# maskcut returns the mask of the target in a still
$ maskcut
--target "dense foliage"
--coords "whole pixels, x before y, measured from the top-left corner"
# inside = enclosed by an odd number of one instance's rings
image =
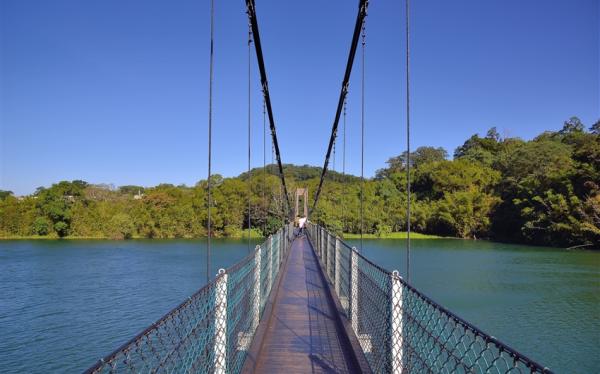
[[[505,241],[559,246],[600,245],[600,120],[587,131],[576,117],[566,121],[561,131],[544,133],[530,141],[501,137],[494,127],[483,138],[475,134],[455,150],[453,160],[448,160],[448,153],[443,148],[421,147],[411,154],[412,228],[418,232],[467,238],[482,237]],[[155,187],[125,186],[115,189],[82,181],[64,181],[47,188],[40,188],[31,196],[17,198],[7,191],[0,191],[0,237],[45,235],[56,236],[127,238],[136,237],[159,238],[206,236],[206,180],[192,187],[163,184]],[[377,171],[375,178],[363,181],[354,176],[330,172],[318,207],[311,218],[326,223],[329,228],[338,232],[360,233],[360,187],[364,186],[364,232],[378,234],[406,230],[406,153],[389,159],[387,167]],[[269,166],[266,171],[257,169],[234,178],[213,177],[210,182],[214,189],[213,229],[216,236],[240,236],[247,223],[249,195],[251,227],[256,231],[267,234],[274,231],[282,222],[283,199],[276,168]],[[321,171],[320,167],[286,165],[284,170],[291,192],[297,187],[308,187],[310,192],[315,192]]]

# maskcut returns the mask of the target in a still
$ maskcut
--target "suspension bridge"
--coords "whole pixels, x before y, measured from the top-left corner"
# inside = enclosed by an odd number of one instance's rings
[[[294,208],[289,200],[269,92],[254,0],[245,0],[249,23],[248,42],[249,82],[251,45],[254,45],[261,79],[265,124],[267,115],[284,198],[283,214],[288,222],[235,265],[219,271],[214,278],[210,276],[211,220],[211,160],[214,17],[214,0],[211,0],[211,30],[208,138],[208,194],[207,284],[146,329],[89,368],[86,373],[139,373],[143,372],[198,373],[395,373],[552,373],[548,369],[457,316],[422,293],[410,284],[410,195],[407,207],[407,239],[406,278],[371,261],[361,252],[327,229],[327,223],[306,221],[317,207],[327,173],[331,154],[335,149],[339,121],[343,114],[345,127],[345,106],[349,81],[357,49],[362,35],[362,104],[364,108],[364,67],[365,21],[369,1],[360,0],[348,58],[324,163],[312,206],[308,209],[308,190],[296,190]],[[406,106],[407,154],[410,158],[409,44],[409,4],[406,0]],[[407,190],[410,194],[410,159],[406,161],[407,173]],[[361,190],[361,227],[364,208]],[[301,214],[299,207],[300,198],[304,206]],[[251,150],[249,136],[248,159]],[[247,127],[250,132],[250,114]],[[362,125],[364,135],[364,109]]]

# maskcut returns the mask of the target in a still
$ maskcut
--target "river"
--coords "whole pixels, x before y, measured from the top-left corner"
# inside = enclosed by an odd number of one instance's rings
[[[113,241],[48,240],[24,241],[0,241],[0,373],[80,372],[142,330],[203,285],[206,278],[205,242],[200,240],[147,240]],[[411,282],[432,298],[480,328],[558,373],[600,373],[600,252],[565,250],[452,239],[412,240],[411,261]],[[405,242],[401,240],[364,240],[363,254],[387,268],[405,272]],[[214,240],[212,274],[220,267],[230,266],[247,254],[247,243],[242,240]],[[358,240],[350,242],[360,247]]]

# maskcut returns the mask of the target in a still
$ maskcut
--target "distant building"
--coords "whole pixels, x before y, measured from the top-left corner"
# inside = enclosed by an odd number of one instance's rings
[[[143,198],[144,194],[141,193],[141,190],[138,190],[138,192],[135,196],[134,194],[134,199],[137,200],[141,200]]]

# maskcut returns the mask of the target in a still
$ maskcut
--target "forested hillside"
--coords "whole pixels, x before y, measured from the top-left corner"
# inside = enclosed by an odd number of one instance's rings
[[[600,247],[600,120],[588,129],[575,117],[568,120],[560,131],[543,133],[530,141],[513,138],[502,138],[493,127],[483,138],[476,134],[455,150],[452,160],[443,148],[420,147],[411,154],[412,210],[412,228],[418,232],[467,238],[490,238],[496,240],[556,246],[591,244]],[[8,191],[0,191],[0,237],[55,236],[126,238],[137,237],[155,238],[198,237],[206,235],[206,179],[193,187],[164,184],[155,187],[123,186],[115,189],[79,181],[57,183],[48,188],[40,188],[31,196],[15,197]],[[261,233],[272,233],[281,223],[283,201],[276,168],[270,165],[265,173],[261,168],[251,171],[249,182],[247,173],[233,178],[213,177],[214,195],[213,223],[215,236],[239,236],[247,224],[247,199],[250,192],[252,228]],[[365,202],[364,233],[382,234],[406,230],[406,153],[389,159],[386,167],[364,182]],[[321,221],[337,232],[360,232],[361,178],[330,172],[319,205],[311,219]],[[308,187],[311,194],[315,191],[321,171],[319,167],[285,165],[285,174],[291,192],[297,187]]]

